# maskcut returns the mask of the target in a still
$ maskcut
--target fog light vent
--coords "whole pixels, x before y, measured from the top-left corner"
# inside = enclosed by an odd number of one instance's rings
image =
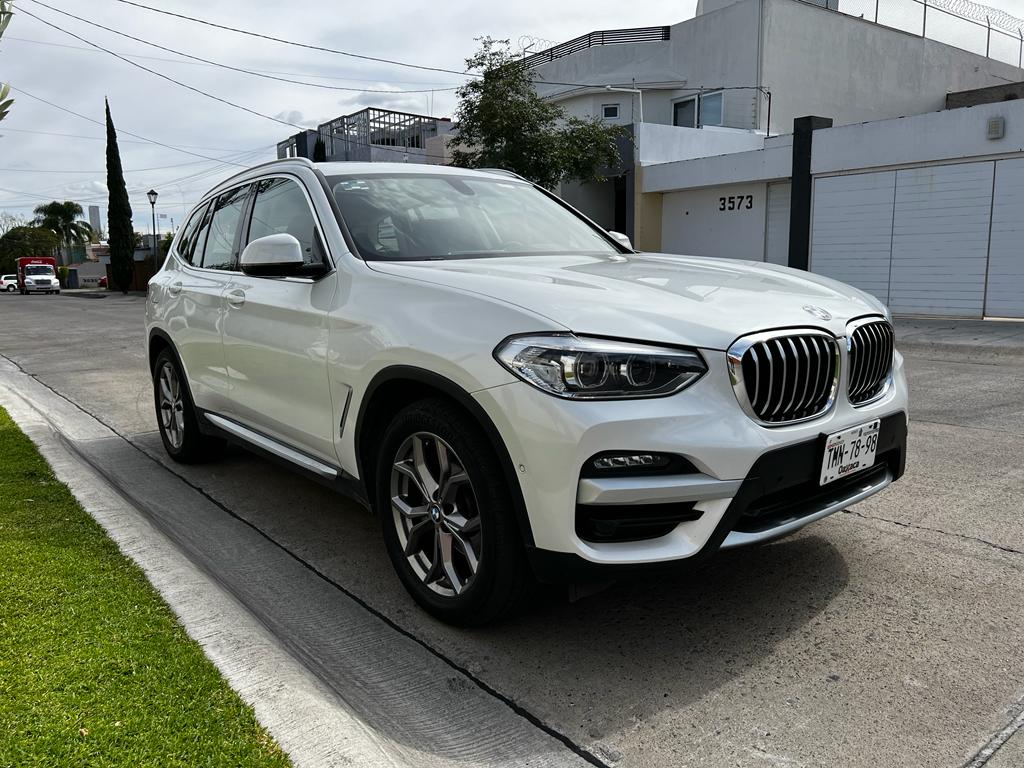
[[[651,467],[668,465],[667,457],[651,454],[635,454],[633,455],[616,455],[597,457],[592,463],[594,468],[600,470],[633,467]]]

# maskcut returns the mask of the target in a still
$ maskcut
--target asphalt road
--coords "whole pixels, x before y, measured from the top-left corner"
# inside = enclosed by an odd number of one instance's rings
[[[405,594],[386,560],[376,523],[368,514],[313,483],[234,448],[213,465],[172,469],[208,502],[187,525],[220,533],[177,537],[187,554],[215,574],[232,552],[273,550],[245,573],[278,588],[235,590],[240,600],[285,642],[310,669],[333,685],[343,684],[347,663],[398,665],[409,641],[475,682],[471,697],[490,696],[498,708],[561,740],[567,753],[609,766],[981,766],[1012,766],[1024,751],[1024,730],[1016,732],[990,759],[986,751],[1011,733],[1024,705],[1024,607],[1024,352],[1014,347],[1015,326],[971,326],[974,336],[999,335],[998,345],[976,344],[965,357],[971,335],[960,334],[948,348],[927,324],[908,324],[915,345],[906,348],[912,395],[910,454],[906,478],[882,494],[772,545],[726,553],[701,575],[620,584],[575,602],[553,593],[515,620],[486,630],[456,631],[423,615]],[[143,345],[143,297],[14,296],[0,296],[0,354],[109,425],[135,446],[107,456],[126,483],[147,476],[139,495],[158,494],[160,479],[141,465],[165,462],[155,426]],[[494,739],[496,715],[478,704],[449,710],[464,684],[425,666],[400,670],[392,691],[376,694],[365,715],[425,754],[442,750],[469,765],[484,759],[466,745]],[[354,647],[361,612],[385,621],[369,648]],[[262,543],[212,551],[213,544],[255,533]],[[522,762],[554,764],[547,741]],[[175,504],[165,496],[156,506],[172,515]],[[292,575],[294,563],[302,563],[306,582]]]

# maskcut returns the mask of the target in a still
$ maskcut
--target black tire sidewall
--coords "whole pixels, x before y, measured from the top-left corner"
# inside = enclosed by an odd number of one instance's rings
[[[424,400],[407,407],[396,416],[386,430],[380,446],[375,479],[375,509],[380,517],[385,544],[392,563],[405,588],[424,609],[446,622],[464,626],[477,625],[488,622],[512,609],[525,583],[526,571],[521,538],[515,519],[510,493],[494,451],[480,427],[460,408],[444,400]],[[445,597],[430,590],[411,568],[402,550],[395,526],[390,500],[391,468],[400,445],[414,432],[430,432],[440,437],[452,447],[469,475],[481,514],[481,550],[478,570],[472,584],[457,596]]]

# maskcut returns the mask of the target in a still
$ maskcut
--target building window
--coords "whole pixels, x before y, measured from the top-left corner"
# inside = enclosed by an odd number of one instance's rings
[[[723,93],[720,91],[715,93],[709,93],[675,102],[673,106],[673,125],[684,127],[723,126]]]
[[[619,104],[604,104],[602,107],[602,119],[619,119]]]

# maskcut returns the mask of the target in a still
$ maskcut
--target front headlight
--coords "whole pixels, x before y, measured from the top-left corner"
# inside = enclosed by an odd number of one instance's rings
[[[677,392],[696,381],[708,368],[695,350],[653,346],[639,343],[553,334],[516,337],[505,340],[494,352],[495,358],[516,376],[549,394],[568,399],[616,399],[661,396]]]
[[[30,278],[26,278],[24,282],[25,282],[26,285],[32,285],[34,284],[34,280]]]

